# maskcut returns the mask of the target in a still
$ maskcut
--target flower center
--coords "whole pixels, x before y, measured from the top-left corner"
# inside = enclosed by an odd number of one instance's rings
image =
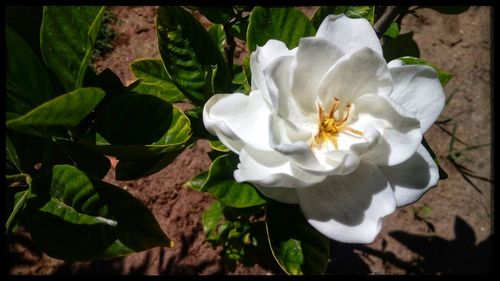
[[[338,149],[338,144],[337,140],[339,133],[343,133],[346,131],[359,136],[363,136],[362,132],[346,126],[349,119],[349,115],[351,110],[351,105],[349,102],[344,109],[342,115],[339,116],[339,119],[335,118],[334,114],[338,109],[340,103],[339,99],[335,97],[333,105],[328,114],[326,114],[320,104],[318,102],[319,116],[319,130],[314,138],[314,142],[313,146],[319,146],[328,140],[334,145],[335,149]]]

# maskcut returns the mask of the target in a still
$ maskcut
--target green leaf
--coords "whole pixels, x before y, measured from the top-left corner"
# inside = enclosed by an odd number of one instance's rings
[[[431,67],[435,69],[438,75],[439,80],[442,86],[444,87],[453,77],[453,75],[440,69],[426,61],[420,58],[406,56],[404,57],[399,57],[398,59],[402,60],[406,65],[426,65]]]
[[[97,150],[97,149],[70,141],[58,139],[53,144],[53,149],[50,161],[44,161],[44,164],[71,164],[75,166],[80,170],[97,178],[102,179],[108,172],[111,166],[110,160]],[[54,159],[55,153],[59,153],[62,157],[58,159]],[[54,150],[58,151],[54,153]]]
[[[5,139],[6,137],[6,159],[7,163],[13,167],[11,168],[15,168],[17,172],[21,173],[22,171],[21,167],[21,163],[15,147],[7,134],[6,133]]]
[[[227,66],[220,51],[208,33],[194,17],[181,7],[166,6],[158,9],[156,24],[158,37],[158,42],[161,56],[167,72],[176,86],[182,91],[184,95],[196,103],[202,103],[208,99],[211,95],[211,85],[206,84],[207,69],[211,66],[217,66],[218,71],[215,80],[217,91],[229,91],[231,84],[231,80]]]
[[[397,22],[392,22],[388,28],[384,33],[383,35],[390,38],[395,39],[399,34],[400,30],[399,26]]]
[[[471,6],[420,6],[423,8],[427,8],[432,9],[440,13],[447,14],[459,14],[467,11],[470,7]]]
[[[270,39],[274,39],[279,40],[285,43],[290,50],[298,45],[300,38],[308,36],[314,36],[316,32],[315,28],[306,16],[301,12],[293,8],[273,8],[255,7],[250,16],[247,34],[247,44],[249,52],[255,51],[257,46],[263,46]]]
[[[44,149],[44,140],[38,137],[20,132],[17,131],[7,130],[6,135],[12,145],[19,160],[20,169],[23,173],[32,174],[36,172],[34,165],[42,162],[42,158]]]
[[[364,18],[368,20],[373,26],[374,20],[375,6],[321,6],[316,12],[311,20],[315,28],[318,29],[321,24],[325,18],[329,15],[333,14],[337,15],[338,14],[344,14],[350,18]]]
[[[223,207],[220,201],[215,201],[212,205],[203,212],[201,220],[203,226],[203,230],[208,240],[209,239],[214,239],[216,240],[217,238],[214,232],[219,222],[223,217]]]
[[[127,192],[118,187],[92,178],[71,165],[56,165],[49,172],[33,180],[33,192],[35,196],[27,200],[27,207],[32,212],[26,218],[26,223],[35,244],[49,256],[69,261],[84,261],[122,256],[159,246],[173,247],[173,243],[164,233],[148,207]]]
[[[400,57],[407,56],[419,57],[420,55],[419,49],[417,44],[413,38],[413,32],[409,32],[404,34],[400,34],[394,39],[386,37],[382,46],[384,57],[387,62]]]
[[[105,9],[104,7],[86,6],[48,6],[44,7],[40,38],[40,44],[44,60],[47,65],[56,75],[60,79],[67,91],[72,91],[81,87],[93,50]]]
[[[19,224],[23,211],[26,205],[25,203],[31,191],[31,178],[30,180],[29,178],[28,183],[29,186],[27,190],[16,192],[15,196],[14,197],[14,205],[5,225],[7,235],[15,231],[16,226]]]
[[[182,93],[173,83],[165,70],[162,60],[158,59],[140,59],[131,63],[130,67],[132,72],[140,81],[131,89],[134,92],[144,94],[149,94],[160,98],[168,102],[178,102],[186,99]]]
[[[92,111],[103,98],[105,94],[100,88],[81,88],[74,91],[57,97],[37,107],[25,114],[19,117],[6,122],[7,128],[21,131],[37,135],[36,128],[41,128],[51,126],[55,126],[74,127]],[[32,127],[35,127],[35,131],[33,131]]]
[[[173,161],[185,146],[191,135],[190,121],[181,111],[174,106],[158,98],[148,95],[129,95],[120,98],[109,104],[110,108],[108,113],[104,110],[105,114],[95,122],[99,122],[98,131],[110,144],[104,143],[98,143],[97,149],[106,155],[116,156],[119,161],[116,168],[116,179],[121,180],[130,180],[146,176],[157,172]],[[138,137],[134,134],[143,134]],[[130,112],[134,113],[131,117]]]
[[[173,106],[160,98],[151,95],[129,94],[112,99],[108,104],[103,105],[102,110],[96,118],[95,128],[97,132],[113,145],[145,145],[153,143],[159,140],[169,128],[172,122],[173,112]]]
[[[266,202],[265,198],[261,196],[253,186],[247,183],[239,183],[234,180],[233,171],[237,168],[238,158],[236,154],[230,154],[221,156],[214,160],[210,168],[207,180],[202,187],[200,191],[209,192],[224,204],[231,207],[242,208],[261,205]]]
[[[6,62],[6,95],[6,111],[24,114],[39,105],[52,98],[53,92],[46,70],[33,51],[20,36],[16,34],[13,30],[6,26],[6,49],[7,53]]]
[[[310,274],[322,274],[326,271],[329,255],[329,242],[328,238],[320,233],[309,224],[303,215],[298,205],[283,204],[275,201],[269,201],[266,208],[266,227],[268,238],[273,255],[278,263],[287,274],[295,275]]]
[[[221,53],[224,54],[225,50],[224,51],[224,46],[226,38],[225,32],[222,24],[213,24],[208,28],[208,32],[210,36],[218,48]]]
[[[201,191],[201,188],[206,181],[208,176],[208,171],[205,171],[201,173],[192,178],[186,182],[183,186],[186,187],[191,188],[198,191]]]
[[[217,151],[224,152],[228,152],[230,151],[221,141],[217,140],[209,140],[209,146],[213,149]]]

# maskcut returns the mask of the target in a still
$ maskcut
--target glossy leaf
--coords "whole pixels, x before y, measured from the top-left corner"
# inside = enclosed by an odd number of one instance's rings
[[[384,33],[383,35],[390,38],[394,39],[399,35],[400,29],[398,23],[394,22],[392,22],[388,28]]]
[[[214,230],[216,229],[219,222],[223,217],[223,207],[220,201],[216,201],[211,205],[203,212],[201,220],[203,226],[203,230],[208,240],[209,239],[216,239],[215,235],[214,234]]]
[[[104,98],[105,94],[100,88],[81,88],[69,93],[57,97],[37,107],[25,114],[19,117],[6,122],[7,128],[35,134],[37,130],[33,131],[32,127],[42,127],[55,126],[74,127],[92,111],[100,101]]]
[[[210,66],[217,66],[218,71],[215,79],[215,83],[218,90],[226,91],[230,89],[231,82],[229,72],[221,53],[214,42],[210,39],[210,35],[192,15],[181,7],[167,6],[158,8],[156,27],[157,25],[158,42],[161,56],[167,72],[176,86],[182,91],[184,95],[196,103],[200,103],[205,101],[212,95],[210,85],[206,84],[207,71],[210,72]]]
[[[5,135],[6,143],[6,160],[10,166],[16,170],[16,172],[21,173],[22,171],[21,167],[21,163],[15,147],[7,134]]]
[[[321,274],[325,272],[327,267],[329,255],[329,242],[328,238],[320,233],[309,224],[303,215],[298,205],[283,204],[275,201],[270,201],[266,206],[266,226],[268,238],[273,255],[278,263],[286,273],[293,275],[312,274]]]
[[[255,7],[250,16],[247,34],[247,44],[249,52],[253,52],[257,46],[262,46],[270,39],[274,39],[279,40],[285,43],[290,50],[298,45],[300,38],[308,36],[314,36],[316,32],[315,28],[306,16],[301,12],[293,8],[273,8]]]
[[[328,15],[333,14],[344,14],[350,18],[364,18],[368,20],[373,26],[374,20],[375,6],[321,6],[316,12],[311,20],[315,28],[319,28],[322,22]]]
[[[180,110],[160,99],[149,95],[132,95],[123,97],[111,104],[111,111],[105,117],[101,116],[98,132],[110,143],[98,142],[97,149],[105,154],[117,157],[119,161],[116,168],[116,179],[121,180],[130,180],[146,176],[157,172],[173,161],[185,146],[187,141],[191,136],[190,121]],[[135,118],[130,116],[129,110],[134,110]],[[115,114],[112,113],[116,105],[118,109]],[[133,134],[143,134],[143,136],[137,136]],[[151,110],[157,108],[156,112]],[[146,117],[151,119],[143,119]]]
[[[223,55],[225,51],[224,48],[226,37],[224,29],[222,24],[213,24],[207,30],[211,38],[214,42],[218,48]]]
[[[224,204],[231,207],[239,208],[243,208],[265,204],[266,201],[264,197],[260,195],[254,187],[247,183],[239,183],[234,180],[233,173],[237,166],[238,160],[237,155],[231,154],[221,156],[214,160],[210,168],[207,180],[201,189],[201,191],[208,192],[213,195]]]
[[[409,32],[404,34],[400,34],[394,39],[386,37],[383,46],[382,46],[384,57],[388,62],[394,59],[404,56],[408,56],[419,57],[420,55],[419,49],[417,44],[413,38],[413,32]]]
[[[429,66],[433,68],[437,71],[438,77],[442,86],[444,87],[453,77],[453,75],[440,69],[426,61],[420,58],[414,57],[407,56],[403,57],[397,58],[403,61],[406,65],[425,65]]]
[[[192,178],[186,182],[183,186],[186,187],[191,188],[200,192],[201,188],[206,181],[208,176],[208,171],[205,171],[201,173]]]
[[[173,83],[165,70],[163,63],[160,59],[140,59],[131,63],[130,67],[132,72],[139,81],[132,89],[133,92],[144,94],[149,94],[160,98],[168,102],[178,102],[186,99],[182,93]]]
[[[95,126],[98,133],[102,135],[110,144],[117,145],[145,145],[153,143],[161,138],[169,128],[172,122],[173,112],[173,106],[161,99],[151,95],[129,94],[112,99],[109,103],[104,105],[100,113],[97,117]]]
[[[172,247],[173,244],[164,233],[151,212],[144,204],[122,189],[107,183],[93,179],[73,166],[67,165],[55,165],[50,172],[43,175],[33,181],[33,191],[36,196],[27,200],[27,206],[33,213],[26,218],[27,225],[35,244],[49,256],[70,261],[82,261],[117,257],[145,250],[153,247],[162,246]]]
[[[6,233],[8,235],[13,232],[14,232],[16,227],[19,223],[22,216],[23,211],[26,205],[26,201],[31,191],[31,180],[30,178],[28,184],[29,186],[27,190],[17,192],[14,196],[14,204],[5,225]]]
[[[98,6],[44,6],[42,25],[40,33],[40,43],[42,54],[46,64],[56,75],[61,81],[67,91],[72,91],[81,87],[90,60],[105,8]]]
[[[49,153],[52,153],[44,163],[45,165],[66,164],[70,164],[75,166],[80,170],[97,178],[102,179],[108,172],[111,166],[110,160],[97,150],[87,146],[66,140],[59,139],[52,143],[50,152],[47,148],[45,150]]]
[[[6,60],[6,111],[22,114],[26,113],[35,107],[51,99],[53,95],[53,91],[45,68],[39,60],[37,56],[22,38],[6,25],[6,49],[7,53]]]
[[[228,152],[230,151],[221,141],[217,140],[209,140],[209,146],[214,150],[222,152]]]

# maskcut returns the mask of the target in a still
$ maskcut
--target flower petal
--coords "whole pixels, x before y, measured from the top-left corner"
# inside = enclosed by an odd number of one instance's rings
[[[340,110],[348,102],[352,102],[358,97],[365,94],[384,94],[388,95],[392,90],[392,79],[388,68],[384,58],[379,55],[369,48],[364,48],[356,52],[343,56],[326,72],[321,81],[317,92],[319,101],[322,105],[323,109],[328,110],[332,106],[335,96],[340,100]]]
[[[337,46],[345,53],[352,53],[364,47],[368,47],[382,56],[382,48],[379,40],[372,26],[367,20],[362,18],[356,19],[352,19],[342,14],[340,15],[330,15],[325,18],[318,29],[316,37],[324,38],[328,40],[333,44]]]
[[[371,243],[379,232],[382,225],[382,218],[395,210],[396,204],[393,192],[388,181],[375,165],[364,160],[353,173],[343,176],[330,176],[323,182],[312,187],[297,190],[300,206],[309,223],[319,231],[331,239],[348,243]]]
[[[300,40],[295,57],[290,67],[293,72],[291,91],[297,102],[305,112],[316,112],[317,108],[316,99],[316,92],[322,78],[329,68],[340,58],[345,54],[341,50],[327,40],[319,37],[307,37]]]
[[[250,182],[259,186],[268,187],[279,187],[300,188],[310,186],[324,180],[325,176],[318,176],[307,173],[297,167],[286,157],[277,152],[267,151],[259,151],[249,147],[244,147],[240,152],[240,162],[238,165],[238,169],[234,171],[234,177],[239,182]]]
[[[298,204],[298,201],[296,189],[292,188],[269,187],[264,187],[255,185],[256,188],[263,194],[267,197],[283,203],[292,204]]]
[[[373,135],[368,148],[364,143],[351,145],[351,150],[355,151],[364,159],[369,160],[378,165],[389,166],[396,165],[406,160],[414,154],[421,142],[422,136],[418,120],[406,115],[403,109],[395,109],[393,104],[385,96],[369,95],[363,95],[354,102],[356,110],[356,115],[348,126],[361,131],[365,131],[369,126],[373,127],[380,133],[380,137]],[[376,142],[372,141],[376,138]]]
[[[241,148],[241,142],[261,150],[271,150],[269,143],[269,122],[270,112],[259,91],[254,91],[248,96],[239,93],[231,94],[219,94],[215,95],[208,100],[204,107],[203,114],[203,122],[208,131],[218,136],[224,144],[228,143],[234,152],[238,153]]]
[[[431,67],[423,65],[408,65],[390,68],[390,72],[394,81],[394,88],[390,96],[395,102],[408,111],[415,115],[420,122],[422,133],[425,133],[432,125],[439,116],[444,108],[445,96],[443,89],[439,81],[436,71]]]
[[[261,47],[257,46],[256,50],[250,54],[250,66],[252,75],[251,82],[251,86],[252,90],[261,90],[263,96],[267,103],[271,103],[270,97],[268,96],[266,82],[263,71],[266,67],[279,57],[283,56],[287,56],[294,55],[295,51],[294,50],[290,51],[283,42],[276,40],[272,39],[267,41],[265,45]]]
[[[429,153],[423,145],[420,145],[415,154],[406,161],[398,165],[389,167],[379,167],[381,171],[393,186],[397,205],[399,207],[415,202],[428,190],[432,187],[436,185],[439,179],[439,172],[436,164]]]
[[[268,65],[264,70],[264,75],[270,99],[275,113],[284,120],[289,121],[288,123],[298,131],[305,132],[316,122],[315,117],[312,112],[305,114],[304,113],[297,104],[295,99],[290,90],[290,68],[294,57],[292,56],[283,56],[278,58]]]

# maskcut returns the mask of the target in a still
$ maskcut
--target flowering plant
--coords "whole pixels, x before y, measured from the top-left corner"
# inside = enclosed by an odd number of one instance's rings
[[[9,203],[11,211],[6,223],[8,235],[22,224],[31,232],[34,242],[50,256],[68,260],[89,260],[116,257],[160,246],[174,246],[147,207],[127,192],[102,180],[110,168],[109,156],[117,157],[116,180],[131,180],[154,174],[172,162],[178,154],[201,139],[208,140],[211,150],[211,168],[188,181],[185,186],[212,194],[216,200],[201,216],[208,242],[224,245],[224,260],[227,266],[234,266],[236,261],[247,260],[252,249],[269,247],[279,265],[289,274],[320,273],[325,271],[329,256],[329,239],[352,243],[371,243],[380,231],[383,218],[399,207],[415,202],[444,176],[423,136],[440,114],[444,105],[443,87],[452,76],[419,58],[418,48],[409,34],[399,34],[399,25],[406,10],[384,12],[371,6],[351,7],[320,7],[311,19],[294,8],[238,7],[230,8],[192,7],[159,7],[156,23],[161,59],[139,59],[130,66],[138,80],[127,87],[110,70],[97,74],[88,66],[105,7],[44,7],[35,41],[18,35],[16,31],[27,29],[13,22],[7,29],[7,179],[12,190]],[[250,54],[240,64],[233,61],[236,37],[245,41]],[[195,9],[214,23],[207,31],[192,15]],[[173,103],[191,102],[189,109],[182,110]],[[265,229],[256,227],[258,220],[265,223]],[[24,84],[26,75],[33,79]]]

